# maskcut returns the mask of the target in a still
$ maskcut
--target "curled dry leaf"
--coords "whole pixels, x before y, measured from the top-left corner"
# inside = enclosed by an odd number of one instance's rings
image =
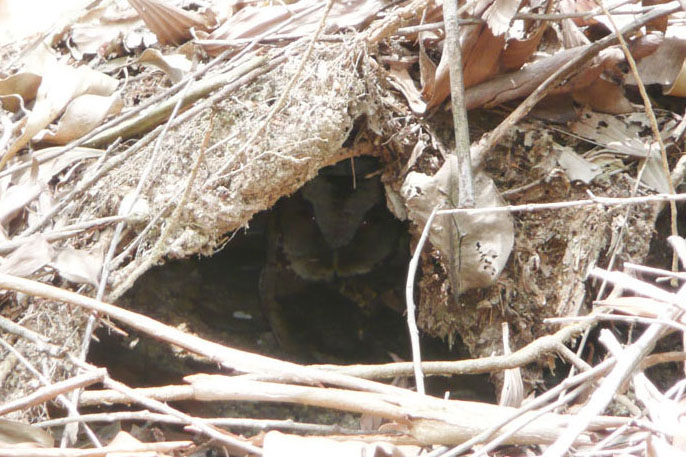
[[[103,57],[120,56],[125,51],[123,44],[130,40],[138,43],[129,49],[136,49],[141,43],[141,36],[145,34],[152,36],[151,44],[156,44],[157,40],[152,33],[148,31],[137,12],[127,3],[120,1],[115,2],[101,2],[97,5],[91,7],[87,13],[80,17],[78,23],[72,24],[67,31],[69,35],[64,40],[71,44],[69,51],[76,60],[82,60],[85,54],[91,55],[98,54]]]
[[[483,16],[492,32],[494,36],[504,35],[508,30],[511,22],[519,9],[521,0],[495,0],[486,11]]]
[[[119,84],[117,80],[85,66],[77,68],[58,62],[53,56],[44,66],[42,70],[42,80],[37,95],[35,105],[29,116],[22,134],[10,147],[0,161],[0,169],[41,130],[51,123],[65,108],[70,101],[81,94],[90,94],[110,96]]]
[[[28,277],[45,266],[49,264],[54,254],[54,250],[42,234],[34,234],[20,246],[4,259],[0,265],[0,273],[9,274],[21,277]]]
[[[396,65],[391,65],[389,73],[389,81],[392,86],[404,95],[410,107],[415,114],[423,114],[426,110],[426,104],[422,99],[421,94],[415,86],[414,81],[404,66]]]
[[[215,25],[208,22],[207,18],[199,14],[176,7],[164,2],[155,0],[128,0],[132,7],[136,9],[142,19],[148,27],[157,37],[160,43],[165,45],[180,44],[192,37],[191,29],[203,30],[207,31]]]
[[[686,87],[684,73],[684,63],[686,59],[686,27],[682,26],[677,28],[676,37],[671,34],[662,40],[652,53],[642,58],[637,65],[640,78],[645,85],[659,84],[663,87],[663,91],[668,95],[683,97],[686,91],[682,88]],[[650,48],[650,44],[654,44],[659,41],[661,34],[652,33],[645,38],[642,44],[637,45],[641,49]],[[637,84],[632,73],[626,77],[626,84],[631,85]]]
[[[570,124],[569,128],[571,132],[604,147],[611,152],[622,155],[644,158],[649,157],[646,171],[642,178],[642,182],[664,192],[668,190],[667,183],[667,177],[662,166],[657,142],[653,140],[649,122],[644,113],[633,113],[625,115],[611,115],[585,111],[576,122]],[[668,138],[677,124],[674,120],[669,119],[661,125],[661,134],[663,138]]]
[[[582,106],[586,105],[594,111],[603,113],[614,114],[623,114],[633,112],[634,108],[630,101],[625,97],[623,88],[616,84],[601,78],[597,78],[590,86],[574,92],[573,95],[575,101]]]
[[[570,124],[569,130],[573,133],[587,139],[596,144],[602,145],[610,151],[623,155],[646,158],[650,151],[659,151],[653,140],[648,119],[644,113],[634,113],[626,115],[609,115],[585,110],[580,116],[578,121]],[[674,121],[670,120],[661,126],[661,134],[663,138],[667,138],[676,125]]]
[[[123,107],[123,102],[119,93],[117,92],[108,97],[104,96],[88,94],[81,95],[70,102],[60,120],[54,133],[46,131],[35,136],[34,140],[54,144],[66,144],[85,135],[101,124],[108,116],[118,114]]]
[[[21,72],[0,80],[0,100],[4,108],[12,112],[17,112],[20,108],[20,99],[23,100],[24,105],[35,99],[39,87],[42,79],[40,75],[32,72]]]
[[[138,63],[146,65],[153,65],[161,70],[170,78],[173,83],[177,83],[182,80],[187,73],[191,70],[192,63],[185,55],[177,54],[163,55],[160,51],[150,48],[143,52],[137,62]]]
[[[504,71],[512,71],[521,68],[531,57],[538,47],[547,28],[548,21],[543,21],[528,38],[518,39],[513,38],[508,40],[502,55],[502,66]]]
[[[461,292],[469,289],[489,286],[498,278],[508,259],[514,243],[514,224],[510,213],[485,213],[476,215],[458,215],[437,217],[429,233],[429,238],[434,247],[444,255],[449,255],[451,242],[449,237],[455,237],[454,245],[459,247],[458,258],[452,260],[459,266],[460,283],[456,288]],[[424,226],[434,207],[447,201],[450,165],[447,160],[434,177],[414,172],[409,173],[402,187],[401,192],[406,201],[409,218],[420,227]],[[476,208],[503,207],[505,203],[491,179],[484,172],[477,172],[474,177]],[[454,217],[460,234],[454,232],[451,217]],[[452,156],[448,159],[453,161],[456,170],[456,158]]]

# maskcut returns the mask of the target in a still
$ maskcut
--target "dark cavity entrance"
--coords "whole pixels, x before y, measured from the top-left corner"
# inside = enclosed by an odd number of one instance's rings
[[[405,316],[404,290],[410,253],[407,226],[393,217],[387,208],[380,167],[376,159],[364,157],[346,161],[321,170],[320,174],[292,196],[280,200],[271,210],[258,214],[247,229],[237,233],[224,249],[210,257],[169,262],[146,273],[122,299],[121,304],[172,325],[180,326],[206,338],[237,348],[305,363],[389,363],[396,357],[411,360],[410,346]],[[114,375],[135,385],[158,385],[162,382],[178,382],[183,375],[198,371],[212,371],[216,368],[190,357],[181,357],[149,338],[130,336],[135,346],[101,330],[92,351],[92,361],[108,366]],[[485,377],[458,377],[450,381],[433,378],[437,395],[451,389],[460,398],[493,399],[493,394]],[[450,350],[444,342],[426,336],[421,339],[424,360],[453,360],[468,357],[459,342]]]

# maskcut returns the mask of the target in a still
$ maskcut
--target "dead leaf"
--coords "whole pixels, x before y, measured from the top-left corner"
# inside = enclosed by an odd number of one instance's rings
[[[206,40],[216,40],[227,41],[254,38],[283,23],[296,15],[303,15],[279,29],[277,33],[293,36],[307,36],[312,34],[316,29],[321,18],[320,4],[311,0],[301,0],[287,5],[249,6],[242,9],[208,36]],[[327,33],[335,33],[337,30],[351,28],[357,29],[370,21],[387,4],[382,0],[351,0],[344,2],[335,2],[328,16],[327,25]],[[224,50],[228,45],[204,43],[199,42],[209,54],[215,55]]]
[[[509,39],[507,42],[501,58],[503,71],[512,71],[521,68],[531,57],[537,49],[544,34],[547,28],[547,21],[542,21],[535,31],[528,38],[518,39]]]
[[[0,273],[9,274],[21,277],[28,277],[45,266],[49,264],[54,254],[54,250],[42,234],[34,234],[24,243],[5,258],[0,265]]]
[[[457,237],[449,217],[455,217],[460,231],[458,244],[460,249],[455,262],[459,262],[459,276],[461,281],[458,287],[460,292],[474,288],[485,287],[493,283],[501,273],[508,259],[514,243],[514,223],[510,214],[501,212],[472,215],[439,216],[429,232],[429,238],[434,247],[446,256],[450,253],[450,236]],[[408,174],[400,192],[405,199],[409,217],[413,222],[421,227],[425,224],[434,207],[446,201],[450,169],[450,164],[448,159],[434,176],[413,172]],[[504,202],[493,182],[485,173],[479,172],[474,177],[476,200],[476,208],[484,208],[504,206]],[[456,158],[450,155],[456,169]]]
[[[417,159],[421,156],[426,146],[426,144],[421,137],[420,137],[415,145],[407,162],[404,168],[406,172],[415,164]]]
[[[391,65],[389,72],[389,83],[404,95],[410,107],[415,114],[423,114],[426,110],[426,104],[422,99],[421,94],[415,85],[414,81],[404,66],[398,65]]]
[[[661,157],[659,155],[659,151],[656,150],[647,160],[643,174],[641,178],[641,182],[651,187],[660,193],[670,193],[669,179],[670,179],[664,168]]]
[[[10,222],[25,209],[26,206],[39,196],[45,187],[44,184],[35,182],[12,186],[8,188],[6,192],[0,197],[0,225],[7,227]]]
[[[521,0],[495,0],[486,11],[483,16],[494,36],[504,35],[508,31],[511,22],[518,11],[520,6]]]
[[[612,114],[619,114],[632,113],[634,109],[630,101],[625,97],[623,88],[618,85],[601,78],[597,78],[591,85],[573,93],[574,100],[581,105],[586,105],[596,112]]]
[[[157,37],[160,43],[164,45],[169,45],[174,44],[178,46],[192,37],[191,29],[207,31],[217,25],[208,22],[207,18],[195,12],[184,10],[180,8],[161,1],[153,0],[128,0],[132,7],[136,9],[142,19],[148,27]]]
[[[561,146],[555,143],[553,147],[555,151],[558,155],[557,162],[567,175],[570,181],[580,181],[589,184],[598,175],[602,173],[601,167],[585,159],[575,152],[572,148],[565,146]]]
[[[146,37],[146,44],[153,45],[157,44],[157,38],[145,26],[139,15],[128,3],[120,2],[103,2],[92,8],[68,29],[68,35],[63,39],[70,43],[69,49],[73,58],[81,61],[85,54],[91,55],[96,54],[106,58],[122,55],[126,50],[124,44],[131,41],[137,43],[126,49],[131,50],[137,49],[143,41],[142,37]]]
[[[119,84],[117,80],[85,66],[74,68],[58,61],[53,57],[45,65],[41,73],[43,77],[37,93],[36,102],[28,118],[25,128],[21,135],[10,147],[0,161],[0,169],[40,131],[53,121],[66,107],[69,102],[76,97],[82,94],[111,95]]]
[[[463,50],[464,73],[463,77],[465,89],[480,83],[497,74],[501,55],[505,42],[504,34],[495,38],[488,27],[483,27],[469,54]],[[436,76],[431,95],[423,92],[424,97],[427,102],[427,110],[434,108],[444,101],[450,94],[449,62],[444,52],[436,70]],[[427,101],[427,95],[431,96]]]
[[[95,252],[97,249],[91,251],[79,250],[68,247],[59,249],[54,259],[50,264],[63,278],[71,282],[82,284],[90,284],[97,288],[103,259],[102,252]]]
[[[51,147],[42,149],[34,156],[40,163],[39,167],[38,182],[47,183],[53,178],[75,163],[101,157],[104,153],[104,150],[82,147],[77,147],[50,159],[44,158],[55,152],[62,150],[62,147]]]
[[[22,99],[25,107],[31,101],[35,99],[37,92],[42,80],[41,76],[32,72],[21,72],[0,80],[0,99],[4,108],[12,112],[17,112],[20,108],[19,98],[10,96],[13,95],[17,96]]]
[[[54,443],[52,436],[41,428],[20,422],[13,421],[5,419],[0,419],[0,442],[3,447],[6,445],[22,445],[18,447],[38,447],[49,448],[53,447]]]
[[[652,136],[652,131],[645,113],[634,113],[623,115],[613,115],[598,113],[586,110],[581,115],[578,121],[569,124],[569,130],[573,133],[587,139],[593,143],[603,146],[607,151],[617,154],[642,158],[651,157],[654,163],[648,163],[649,171],[643,177],[642,182],[658,189],[665,189],[666,178],[661,170],[659,146]],[[676,125],[676,120],[669,118],[659,120],[662,138],[668,138],[671,134]]]
[[[64,145],[85,135],[101,124],[108,116],[114,115],[119,113],[123,107],[123,102],[119,93],[117,92],[108,97],[106,96],[87,94],[79,96],[70,102],[60,120],[54,133],[47,131],[37,134],[34,140],[37,142],[43,142]]]
[[[422,89],[422,95],[427,94],[432,94],[434,91],[434,86],[436,70],[437,68],[435,63],[427,56],[424,46],[421,46],[419,52],[420,83]]]
[[[160,51],[150,48],[143,52],[137,61],[137,63],[155,66],[164,72],[174,84],[180,82],[191,69],[192,63],[185,55],[179,54],[175,54],[163,55]]]

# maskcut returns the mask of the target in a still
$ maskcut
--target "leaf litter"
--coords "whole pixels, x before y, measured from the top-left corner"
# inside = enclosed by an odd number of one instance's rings
[[[172,125],[161,132],[172,109],[130,136],[116,134],[133,142],[113,143],[111,150],[72,150],[59,159],[37,160],[50,134],[39,133],[59,119],[59,133],[70,121],[73,125],[57,139],[61,144],[90,139],[133,115],[141,100],[170,98],[175,90],[180,100],[200,82],[188,80],[188,66],[177,67],[165,55],[157,56],[171,82],[145,69],[138,80],[114,72],[115,77],[97,69],[105,59],[123,58],[122,69],[137,64],[119,35],[103,34],[109,41],[70,54],[82,59],[92,58],[95,70],[40,46],[32,51],[17,42],[1,51],[31,57],[13,69],[6,69],[1,85],[4,116],[13,123],[11,140],[2,144],[0,168],[15,170],[5,176],[1,201],[2,223],[7,241],[26,240],[1,260],[2,273],[62,284],[91,284],[91,293],[101,281],[102,247],[115,233],[112,225],[76,232],[72,239],[49,241],[39,233],[115,215],[127,218],[116,252],[129,254],[108,265],[104,301],[115,301],[134,281],[166,226],[172,226],[169,242],[163,246],[166,260],[212,254],[226,242],[227,235],[246,227],[257,212],[271,208],[278,199],[296,192],[323,167],[363,154],[380,156],[386,163],[382,181],[398,215],[409,218],[414,239],[418,239],[428,214],[436,205],[445,204],[445,184],[436,184],[446,172],[445,150],[452,142],[448,118],[439,106],[449,94],[448,61],[440,57],[440,32],[395,33],[399,26],[426,25],[421,17],[439,23],[441,7],[427,1],[390,6],[375,1],[336,3],[321,40],[312,45],[313,55],[301,72],[300,61],[324,9],[311,1],[286,5],[231,6],[234,14],[218,26],[205,16],[174,7],[138,9],[160,43],[178,43],[192,36],[211,55],[235,56],[209,69],[202,79],[234,71],[217,96],[183,106]],[[538,348],[555,327],[542,321],[546,317],[576,318],[590,310],[592,285],[584,280],[597,265],[603,265],[618,228],[626,223],[629,232],[619,260],[645,261],[657,214],[658,204],[643,204],[630,218],[599,205],[551,212],[494,213],[474,220],[443,217],[428,236],[431,244],[422,254],[418,322],[422,330],[452,341],[460,335],[474,356],[487,359],[502,352],[501,323],[511,323],[513,348]],[[646,156],[646,121],[641,113],[621,119],[618,114],[635,109],[617,79],[624,79],[618,47],[600,56],[553,92],[594,109],[587,117],[570,103],[567,115],[581,119],[567,128],[584,140],[561,140],[558,129],[530,117],[513,127],[484,160],[477,174],[478,207],[570,201],[587,198],[587,190],[600,197],[631,196],[634,179],[629,169],[600,170],[592,153],[583,158],[576,150],[587,148],[587,140],[606,149],[603,153]],[[574,23],[517,18],[521,12],[553,12],[556,2],[474,1],[464,14],[478,20],[463,27],[466,97],[469,108],[489,107],[528,96],[541,81],[556,70],[571,39],[599,24],[611,31],[611,23],[602,20],[587,24],[580,15]],[[7,317],[24,316],[22,322],[76,354],[83,315],[57,304],[57,297],[45,292],[42,299],[6,294],[17,303]],[[456,445],[483,432],[514,409],[481,410],[490,419],[471,433],[441,428],[450,423],[451,405],[446,415],[403,423],[395,411],[371,410],[387,419],[400,437],[387,443]],[[650,381],[639,373],[633,376],[637,397],[647,407],[650,419],[669,432],[640,435],[647,445],[656,449],[679,445],[678,414],[656,416],[654,404],[676,406],[652,391]],[[27,371],[3,372],[3,398],[18,398],[27,393]],[[510,443],[553,444],[572,419],[564,414],[554,417],[561,424],[538,442],[512,430]],[[450,259],[444,237],[454,236],[450,219],[468,231],[461,259]],[[540,349],[536,359],[542,364],[522,370],[529,389],[536,385],[542,365],[553,366],[554,351]],[[114,98],[99,108],[95,98],[80,99],[90,109],[70,120],[70,105],[83,97],[122,97],[124,108],[120,113]],[[470,111],[473,140],[496,127],[487,114]],[[662,124],[664,137],[679,146],[683,128],[678,112]],[[597,416],[596,430],[634,432],[620,417]],[[644,184],[664,193],[666,177],[660,165],[648,169]],[[421,399],[408,392],[403,402],[406,418],[429,413],[419,406]],[[264,441],[265,456],[278,451],[289,440],[271,432]],[[601,431],[570,438],[579,445],[606,444]],[[344,391],[329,407],[349,400],[349,411],[371,412],[353,401],[355,391]],[[465,282],[461,287],[449,282],[448,271],[459,260]],[[64,362],[50,358],[54,381],[69,377]],[[244,451],[260,444],[230,434],[223,438]],[[416,64],[386,66],[379,57],[416,58]],[[287,87],[289,92],[287,107],[272,115],[272,104]],[[651,9],[613,15],[629,25]],[[657,50],[682,46],[682,37],[655,42]],[[309,373],[335,386],[353,381]],[[180,211],[171,212],[185,188],[190,196]],[[313,456],[325,450],[319,443],[298,444],[303,453],[306,446],[313,445]],[[61,312],[59,326],[45,315],[51,309]],[[612,94],[606,102],[589,95],[596,91]],[[559,1],[560,12],[583,12]],[[450,287],[461,291],[460,303],[454,303]],[[197,179],[187,181],[192,166],[197,163]],[[350,455],[366,451],[352,441]],[[589,43],[568,52],[581,53],[591,48]],[[268,377],[269,369],[255,368],[254,372]],[[12,286],[27,293],[28,282]],[[619,122],[619,136],[608,135]],[[11,118],[10,113],[23,112],[23,118]],[[249,390],[278,386],[245,386]],[[418,38],[425,50],[415,49]]]

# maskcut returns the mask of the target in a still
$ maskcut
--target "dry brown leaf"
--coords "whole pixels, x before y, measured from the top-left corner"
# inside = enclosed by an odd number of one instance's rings
[[[597,78],[591,85],[582,89],[584,90],[574,91],[573,96],[575,101],[582,106],[586,105],[596,112],[612,114],[619,114],[632,113],[634,109],[630,101],[625,97],[623,88],[618,85],[601,78]]]
[[[174,83],[180,82],[191,69],[192,63],[185,55],[177,54],[163,55],[160,51],[150,48],[143,52],[137,61],[137,63],[142,64],[152,65],[163,71],[170,79]]]
[[[9,187],[0,197],[0,225],[7,227],[12,220],[24,210],[26,206],[39,196],[41,192],[46,188],[43,183],[30,182]]]
[[[531,57],[538,47],[545,31],[547,28],[547,21],[543,21],[535,31],[529,38],[521,39],[509,39],[507,42],[501,58],[503,71],[512,71],[521,68]]]
[[[132,7],[136,9],[142,19],[148,27],[157,37],[160,43],[165,45],[180,44],[186,41],[192,37],[191,29],[208,31],[217,24],[209,23],[206,17],[194,12],[181,9],[164,2],[155,0],[128,0]]]
[[[491,107],[518,98],[527,96],[540,85],[543,81],[566,61],[582,52],[583,48],[564,50],[556,54],[531,63],[527,65],[518,71],[499,75],[492,79],[465,90],[466,104],[468,109],[484,106]]]
[[[53,447],[54,441],[51,435],[40,428],[31,425],[5,419],[0,419],[0,446],[5,447],[5,446],[18,445],[17,447],[36,447],[49,448]]]
[[[422,96],[425,94],[433,94],[437,66],[427,55],[424,47],[422,46],[419,50],[420,85]]]
[[[136,49],[141,43],[141,36],[145,35],[153,37],[147,40],[149,45],[157,44],[157,38],[148,30],[138,14],[128,3],[120,1],[116,2],[102,2],[92,8],[67,30],[68,36],[64,36],[64,40],[70,43],[69,49],[72,56],[77,60],[82,60],[85,54],[98,54],[104,57],[118,56],[125,52],[123,43],[129,40],[137,41],[136,45],[127,49]]]
[[[54,254],[54,250],[42,234],[34,234],[19,247],[5,258],[0,265],[0,273],[15,275],[21,277],[28,277],[45,266],[49,264]]]
[[[419,138],[415,145],[407,162],[404,168],[406,172],[415,164],[417,159],[421,156],[426,146],[426,144],[422,138]]]
[[[686,86],[684,74],[684,63],[686,60],[686,27],[677,27],[680,29],[679,33],[683,33],[683,37],[671,36],[666,37],[653,53],[641,59],[637,65],[640,77],[645,85],[660,84],[663,88],[664,92],[669,95],[683,97],[686,92],[684,88]],[[631,73],[626,79],[626,84],[631,85],[636,85],[635,79]],[[654,34],[653,35],[654,39],[657,39]]]
[[[460,292],[473,288],[485,287],[493,283],[501,273],[508,259],[514,243],[514,224],[510,213],[486,213],[477,215],[455,215],[460,230],[459,251],[453,260],[459,262]],[[446,202],[450,168],[449,161],[453,161],[453,167],[457,170],[456,159],[452,154],[438,172],[433,176],[412,172],[408,174],[400,192],[405,199],[410,219],[420,226],[424,226],[435,206]],[[493,182],[485,173],[479,172],[474,176],[474,182],[477,208],[497,207],[505,204]],[[450,216],[438,216],[429,233],[429,238],[433,246],[445,255],[449,254],[451,245],[450,236],[457,237]]]
[[[579,120],[569,125],[569,130],[573,133],[605,147],[612,152],[625,155],[643,158],[647,157],[649,153],[654,154],[656,158],[659,153],[659,147],[652,137],[649,121],[644,113],[634,113],[622,115],[610,115],[586,110],[580,115]],[[667,138],[676,125],[673,120],[669,120],[661,128],[661,134],[663,138]]]
[[[494,36],[504,35],[508,31],[511,22],[518,11],[522,0],[495,0],[486,11],[483,16]]]
[[[81,95],[70,102],[59,122],[54,133],[47,131],[38,134],[34,139],[36,141],[63,145],[68,143],[85,135],[101,124],[103,120],[112,115],[118,114],[123,107],[123,102],[119,93],[117,92],[108,97],[104,96],[88,94]]]
[[[405,97],[411,110],[416,114],[423,114],[426,110],[426,104],[422,99],[421,93],[419,91],[416,87],[414,81],[404,66],[398,65],[391,65],[389,72],[389,83],[396,89],[402,93]]]
[[[70,248],[59,249],[54,259],[50,264],[63,278],[71,282],[81,284],[89,284],[97,287],[103,259],[102,252],[98,252],[95,248],[91,251],[87,251]]]
[[[0,161],[0,169],[40,131],[52,122],[65,108],[72,99],[82,94],[111,95],[118,85],[118,81],[104,74],[84,66],[75,68],[56,61],[53,57],[51,62],[44,66],[43,71],[39,72],[43,77],[37,95],[35,105],[29,116],[23,132],[19,138],[12,144]]]
[[[655,19],[651,21],[646,24],[646,28],[649,32],[658,31],[664,33],[667,29],[669,17],[668,15],[663,15],[662,17]],[[641,2],[644,7],[652,6],[662,4],[668,3],[670,0],[642,0]]]
[[[580,181],[588,184],[603,171],[601,167],[585,159],[578,154],[571,148],[567,146],[562,146],[555,143],[552,147],[557,155],[557,161],[561,168],[564,170],[570,181]]]
[[[24,106],[35,98],[42,79],[41,76],[32,72],[21,72],[0,80],[0,99],[4,108],[12,112],[17,112],[20,107],[19,99],[9,95],[15,95],[19,97],[23,100]]]
[[[253,38],[303,12],[303,16],[279,29],[277,33],[293,36],[304,36],[312,34],[316,29],[321,18],[321,8],[316,7],[325,5],[315,0],[301,0],[287,5],[249,6],[242,9],[208,36],[207,40],[231,40]],[[352,28],[358,29],[368,23],[387,4],[382,0],[351,0],[344,2],[335,2],[328,16],[326,33],[333,33],[338,30]],[[223,45],[201,43],[206,51],[213,55],[222,51],[227,47]],[[311,13],[305,13],[309,8]]]
[[[495,37],[488,27],[481,27],[481,32],[478,36],[470,53],[463,52],[464,72],[464,85],[465,89],[475,85],[497,74],[501,55],[505,41],[504,35]],[[438,66],[432,92],[427,102],[427,111],[443,102],[450,94],[449,64],[447,54],[443,54]],[[426,101],[429,94],[423,92]]]

